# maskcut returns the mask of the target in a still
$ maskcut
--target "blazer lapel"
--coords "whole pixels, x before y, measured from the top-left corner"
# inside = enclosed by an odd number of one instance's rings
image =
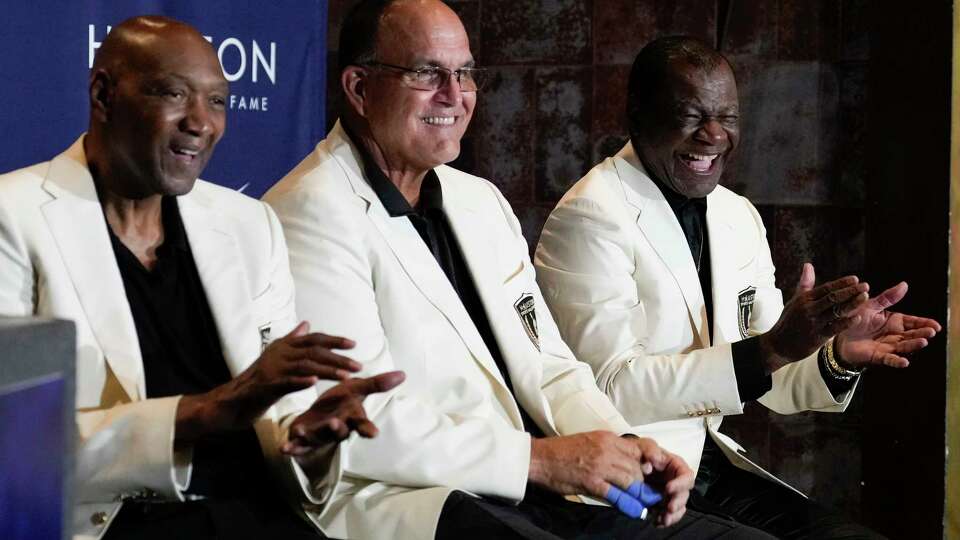
[[[458,295],[429,250],[407,217],[391,217],[383,206],[376,194],[362,175],[359,156],[338,123],[327,138],[331,143],[330,150],[344,169],[355,193],[367,203],[367,214],[384,239],[403,269],[420,292],[446,317],[473,355],[493,380],[497,382],[503,391],[509,394],[502,376]],[[462,239],[461,248],[472,240]],[[455,227],[455,233],[460,240],[460,231]],[[445,206],[448,190],[444,190]]]
[[[702,348],[710,345],[707,323],[707,314],[697,271],[683,232],[672,210],[660,190],[646,174],[630,142],[617,155],[614,162],[619,176],[623,182],[627,202],[638,210],[637,223],[642,233],[663,261],[668,270],[674,278],[683,296]]]
[[[92,331],[111,370],[131,400],[144,399],[146,395],[141,354],[135,326],[107,229],[107,225],[86,160],[81,137],[66,151],[51,162],[43,187],[55,198],[42,206],[41,211],[54,239]]]
[[[730,214],[721,197],[715,197],[711,193],[708,197],[707,216],[707,226],[711,251],[711,266],[713,310],[714,343],[728,343],[741,340],[737,318],[732,316],[740,310],[734,310],[729,300],[737,297],[739,290],[729,290],[733,277],[737,275],[739,260],[735,249],[743,243],[743,239],[737,236],[735,227],[728,218]],[[729,253],[732,249],[736,253]]]
[[[510,393],[503,380],[500,371],[471,320],[471,338],[478,343],[467,345],[485,354],[476,355],[481,363],[501,385],[497,388],[498,396],[518,427],[523,428],[523,422],[516,404],[517,400],[522,400],[527,396],[540,395],[531,389],[539,387],[540,371],[534,368],[537,364],[530,362],[510,362],[511,340],[519,337],[526,342],[528,336],[511,336],[509,330],[503,327],[506,322],[515,323],[515,316],[502,311],[506,304],[499,273],[490,270],[501,268],[498,252],[488,232],[496,229],[496,224],[488,223],[487,214],[472,204],[474,200],[454,187],[456,182],[445,181],[444,176],[440,175],[444,201],[444,211],[454,233],[483,305],[492,330],[496,337],[514,389],[514,395]],[[536,411],[543,408],[543,404],[538,404]],[[533,409],[525,404],[528,411]]]
[[[216,324],[225,361],[232,375],[236,376],[259,356],[261,344],[253,314],[253,308],[248,281],[238,246],[238,240],[222,222],[222,218],[209,201],[195,191],[177,199],[181,215],[197,270],[205,292],[207,301]]]

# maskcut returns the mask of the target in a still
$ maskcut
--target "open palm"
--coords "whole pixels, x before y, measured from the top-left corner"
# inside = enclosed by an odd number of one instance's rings
[[[928,346],[928,340],[941,330],[940,324],[932,319],[914,316],[891,311],[887,309],[900,301],[906,294],[908,287],[904,281],[866,302],[859,310],[860,321],[836,337],[836,348],[843,363],[857,370],[872,365],[883,365],[900,368],[909,366],[909,361],[903,356]]]

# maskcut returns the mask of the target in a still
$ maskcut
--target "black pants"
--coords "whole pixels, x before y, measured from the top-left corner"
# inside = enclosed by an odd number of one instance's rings
[[[109,528],[103,540],[167,540],[173,538],[188,540],[229,539],[270,539],[315,540],[326,538],[281,501],[262,498],[257,499],[207,500],[184,502],[155,502],[127,501]]]
[[[461,492],[453,492],[448,498],[441,513],[436,536],[437,540],[517,540],[553,540],[566,539],[589,540],[598,539],[625,540],[642,539],[646,540],[675,539],[703,540],[718,539],[727,540],[742,539],[771,540],[770,535],[727,519],[688,510],[681,522],[669,528],[656,528],[651,517],[646,520],[632,519],[612,508],[570,502],[557,495],[529,486],[524,500],[517,506],[490,499],[473,497]]]
[[[698,476],[695,490],[691,491],[688,509],[728,517],[736,521],[767,532],[779,538],[792,540],[797,539],[883,539],[884,537],[852,521],[843,515],[822,506],[779,484],[764,479],[735,467],[721,453],[708,436],[704,454],[704,461]]]

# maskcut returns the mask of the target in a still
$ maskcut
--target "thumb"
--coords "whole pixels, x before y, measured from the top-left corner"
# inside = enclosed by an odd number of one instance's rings
[[[815,273],[813,265],[810,263],[804,263],[802,267],[800,278],[799,278],[795,294],[799,294],[811,290],[815,283]]]
[[[310,327],[308,322],[304,320],[299,323],[293,330],[284,337],[284,339],[289,338],[295,337],[299,337],[305,335],[309,332]]]

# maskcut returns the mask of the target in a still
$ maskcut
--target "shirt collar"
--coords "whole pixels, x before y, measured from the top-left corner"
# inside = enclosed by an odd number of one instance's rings
[[[188,251],[188,246],[187,239],[181,216],[179,210],[179,206],[176,197],[165,196],[162,200],[162,217],[164,229],[164,246],[183,251]]]
[[[442,191],[438,177],[433,169],[428,171],[422,183],[419,201],[416,210],[412,207],[394,183],[390,181],[366,149],[344,124],[344,130],[360,155],[365,176],[369,184],[391,217],[405,216],[431,209],[442,209]]]

